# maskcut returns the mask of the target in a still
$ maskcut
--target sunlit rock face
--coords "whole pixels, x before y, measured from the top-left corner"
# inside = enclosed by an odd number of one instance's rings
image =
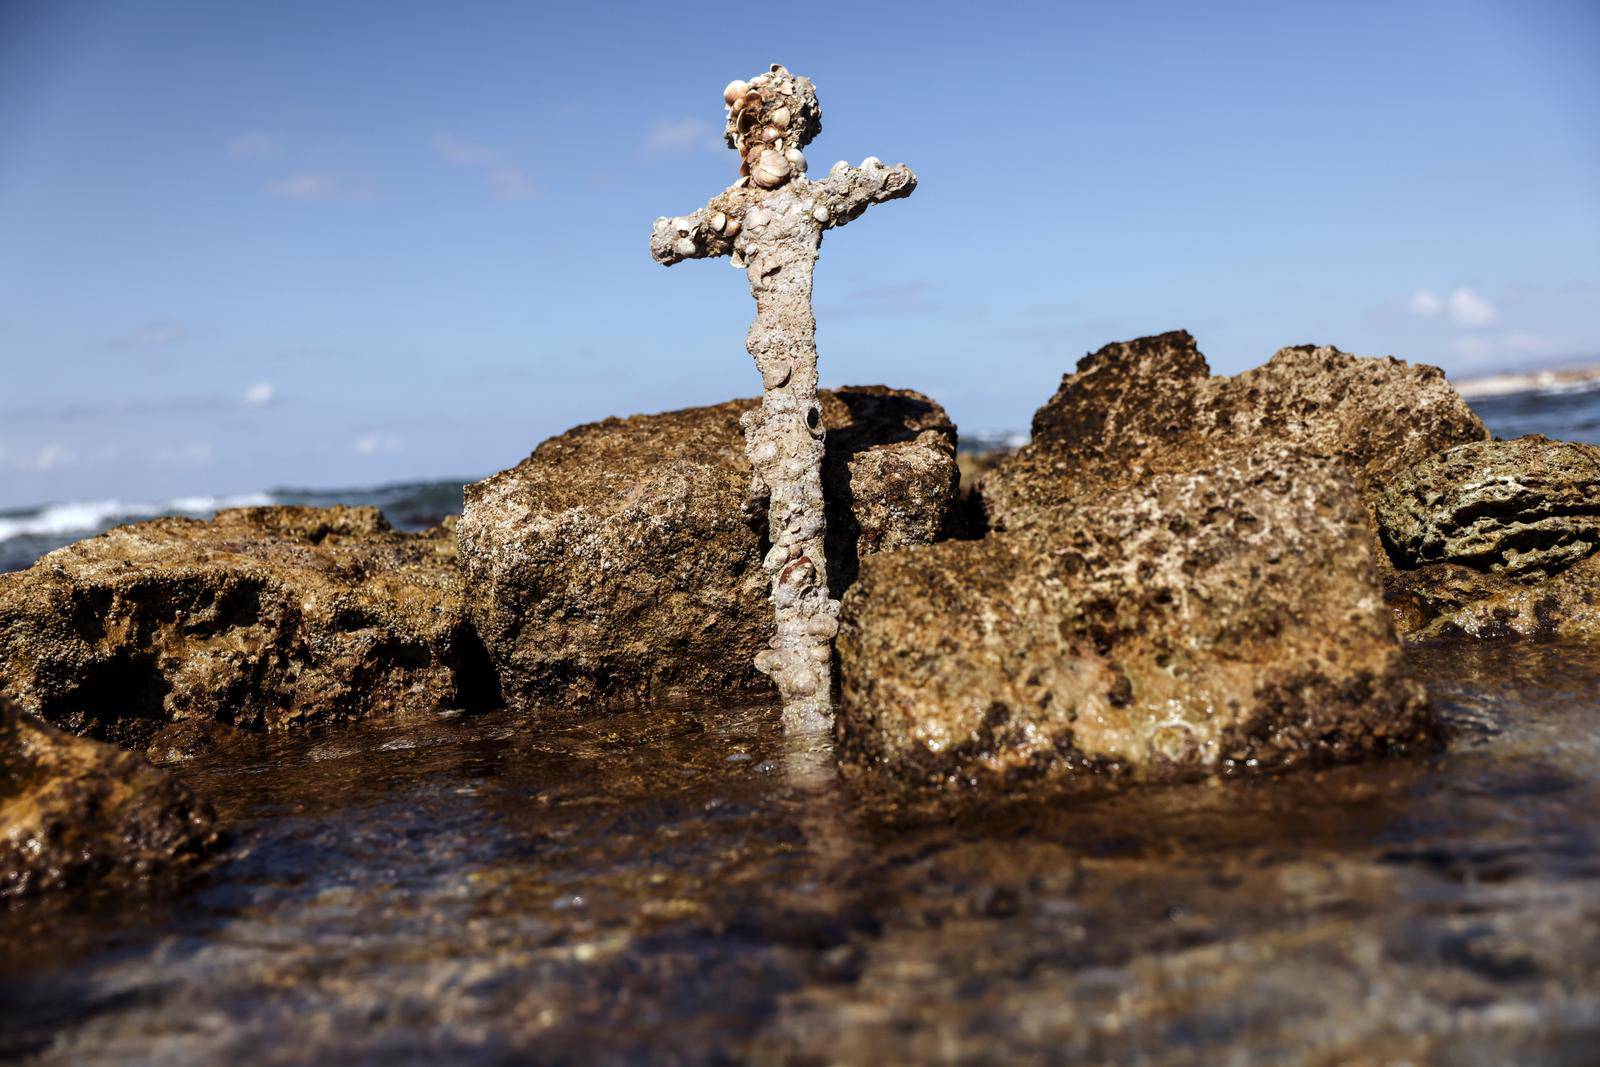
[[[457,531],[471,615],[491,654],[506,698],[532,704],[572,698],[627,699],[680,694],[765,698],[774,690],[752,663],[774,633],[763,560],[769,549],[766,500],[751,498],[751,468],[739,419],[758,402],[739,399],[725,404],[586,424],[543,443],[522,464],[467,488],[466,507]],[[860,559],[889,549],[931,543],[951,534],[957,523],[955,429],[941,407],[921,394],[879,387],[851,387],[820,394],[827,446],[823,462],[830,589],[835,596],[852,582]]]
[[[1546,635],[1593,639],[1600,636],[1600,457],[1596,447],[1530,436],[1511,441],[1492,441],[1459,446],[1431,457],[1396,476],[1377,506],[1380,531],[1394,567],[1385,574],[1386,593],[1401,629],[1416,641],[1455,636],[1479,638]]]
[[[865,560],[860,579],[844,601],[839,647],[843,686],[837,736],[842,761],[858,773],[915,786],[1008,785],[1038,780],[1062,783],[1094,775],[1171,779],[1336,761],[1425,744],[1433,731],[1423,692],[1400,671],[1400,648],[1384,605],[1357,484],[1344,463],[1295,449],[1269,447],[1220,456],[1190,470],[1157,474],[1078,506],[1033,511],[1027,525],[984,537]]]
[[[212,850],[221,840],[212,810],[175,779],[137,755],[103,743],[67,735],[0,698],[0,899],[33,896],[55,890],[136,879],[189,866]]]
[[[211,522],[173,517],[123,527],[50,553],[27,571],[0,576],[0,690],[26,709],[72,732],[142,748],[161,758],[185,755],[217,733],[286,729],[408,712],[436,712],[493,701],[493,677],[465,615],[453,537],[447,528],[420,535],[395,532],[375,508],[265,507],[223,511]]]
[[[1213,376],[1190,334],[1174,332],[1107,346],[1084,358],[1033,418],[1031,442],[985,477],[981,491],[989,520],[997,529],[1026,525],[1037,510],[1095,500],[1103,490],[1137,483],[1152,473],[1187,469],[1203,463],[1218,449],[1291,445],[1336,457],[1348,466],[1368,509],[1391,477],[1439,450],[1488,437],[1486,429],[1437,368],[1350,355],[1330,347],[1304,346],[1281,349],[1266,364],[1232,377]]]
[[[1530,436],[1511,441],[1484,441],[1456,447],[1422,461],[1393,479],[1378,503],[1377,513],[1384,542],[1396,567],[1414,567],[1432,563],[1453,563],[1530,582],[1551,576],[1600,550],[1600,447]]]

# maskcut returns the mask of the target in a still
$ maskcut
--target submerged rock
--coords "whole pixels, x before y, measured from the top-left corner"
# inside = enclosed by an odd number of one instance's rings
[[[843,685],[835,738],[845,766],[915,785],[1065,781],[1098,772],[1158,780],[1345,759],[1425,741],[1433,727],[1423,692],[1401,671],[1400,648],[1384,606],[1358,486],[1340,461],[1298,450],[1265,448],[1222,455],[1186,471],[1155,474],[1076,506],[1032,511],[1026,524],[985,538],[881,555],[864,562],[860,579],[845,599],[838,647]]]
[[[1034,415],[1031,441],[986,477],[981,489],[988,521],[999,530],[1028,524],[1041,512],[1066,504],[1092,503],[1110,489],[1136,484],[1152,474],[1201,467],[1220,449],[1295,446],[1338,458],[1347,464],[1368,507],[1393,475],[1443,448],[1487,438],[1487,431],[1437,368],[1349,355],[1332,347],[1301,346],[1282,349],[1262,366],[1231,377],[1214,377],[1189,333],[1176,331],[1105,347],[1083,359],[1048,402]]]
[[[629,697],[670,693],[767,694],[772,687],[751,662],[774,631],[762,558],[766,551],[765,502],[749,500],[751,476],[739,420],[756,400],[581,425],[542,444],[521,464],[467,488],[465,510],[457,530],[472,617],[492,655],[508,698]],[[835,596],[851,583],[861,558],[887,549],[930,543],[950,534],[956,521],[955,429],[941,407],[921,394],[878,387],[855,387],[822,393],[830,581]]]
[[[58,731],[0,698],[0,898],[28,896],[55,889],[89,885],[110,878],[140,877],[197,861],[221,841],[211,809],[174,778],[134,753]]]
[[[1394,478],[1378,502],[1376,510],[1381,536],[1397,569],[1436,563],[1451,563],[1531,582],[1557,573],[1600,550],[1600,447],[1529,436],[1510,441],[1485,441],[1459,446],[1430,457]]]
[[[0,694],[71,732],[180,756],[217,729],[271,730],[351,720],[404,710],[433,712],[492,700],[493,674],[464,614],[453,539],[446,528],[418,536],[395,532],[374,508],[265,507],[223,511],[210,522],[172,517],[127,526],[50,553],[28,571],[0,575]]]

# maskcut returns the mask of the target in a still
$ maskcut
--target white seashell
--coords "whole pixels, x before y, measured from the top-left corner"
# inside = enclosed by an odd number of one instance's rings
[[[711,218],[710,223],[710,227],[714,232],[723,233],[728,222],[728,218],[724,212],[718,211]]]
[[[836,619],[824,613],[819,613],[807,620],[806,629],[811,635],[827,639],[834,637],[838,630],[838,623]]]
[[[769,122],[780,130],[788,129],[791,121],[791,113],[788,107],[784,106],[780,106],[769,115]]]
[[[798,668],[788,675],[788,687],[791,692],[802,696],[811,694],[815,691],[817,683],[816,677],[810,670],[803,668]]]
[[[741,224],[739,220],[735,218],[728,218],[722,231],[725,237],[731,238],[740,232]]]
[[[697,248],[695,241],[690,237],[683,237],[678,239],[675,245],[675,249],[678,254],[686,256],[692,255],[696,252]]]
[[[883,169],[884,165],[878,157],[870,156],[864,159],[860,165],[862,170],[872,170]]]
[[[812,216],[818,223],[827,223],[830,218],[830,212],[826,206],[819,204],[813,208]]]
[[[772,389],[780,387],[788,382],[792,374],[792,368],[788,363],[771,366],[763,373],[764,387],[768,389]]]
[[[766,225],[770,220],[770,213],[764,208],[757,207],[751,210],[746,216],[746,220],[751,227],[756,228],[760,228]]]
[[[825,643],[813,645],[809,648],[809,654],[812,659],[818,662],[827,662],[831,657],[831,647]]]
[[[780,666],[781,658],[775,651],[769,649],[758,653],[754,658],[754,665],[761,673],[770,675]]]
[[[783,155],[774,150],[769,149],[761,152],[759,158],[751,168],[751,177],[758,186],[769,189],[776,188],[788,180],[792,172],[791,164]]]
[[[746,263],[743,257],[738,251],[734,251],[731,255],[730,260],[731,264],[734,268],[741,269],[745,268]]]
[[[788,148],[784,154],[785,160],[792,166],[797,173],[804,174],[807,169],[806,161],[802,152],[797,148]]]
[[[847,161],[843,160],[839,160],[834,164],[830,170],[830,174],[837,175],[847,173],[851,168]]]
[[[731,107],[735,102],[743,97],[748,90],[748,84],[742,80],[735,79],[726,86],[723,96],[726,104]]]
[[[789,547],[785,545],[773,545],[764,559],[763,568],[769,571],[775,570],[787,562],[789,557]]]
[[[773,126],[770,125],[763,128],[761,135],[763,142],[772,143],[777,141],[781,135],[781,131]]]

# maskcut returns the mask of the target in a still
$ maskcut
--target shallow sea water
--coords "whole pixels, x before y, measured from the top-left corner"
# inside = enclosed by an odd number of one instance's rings
[[[834,776],[827,756],[783,738],[772,707],[655,709],[536,727],[511,713],[238,742],[180,768],[238,829],[235,846],[192,881],[131,899],[59,899],[0,913],[0,1056],[48,1064],[685,1063],[989,1063],[993,1062],[1595,1064],[1600,1054],[1600,654],[1578,645],[1515,643],[1417,649],[1410,655],[1451,725],[1452,741],[1438,755],[1269,778],[1014,800],[1000,811],[905,810],[851,791]]]

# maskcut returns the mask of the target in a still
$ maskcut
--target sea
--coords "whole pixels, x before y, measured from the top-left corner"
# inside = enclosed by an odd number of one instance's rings
[[[112,499],[65,501],[0,511],[0,572],[25,569],[47,552],[123,524],[161,516],[209,517],[220,509],[275,504],[378,506],[397,529],[421,531],[462,509],[465,479],[398,483],[335,489],[280,488],[223,496],[195,496],[143,501]],[[1477,394],[1463,386],[1472,407],[1496,436],[1508,439],[1533,434],[1600,445],[1600,380],[1591,379],[1510,391],[1493,390]],[[989,432],[963,439],[962,450],[979,452],[1015,446],[1026,440],[1025,433]]]

